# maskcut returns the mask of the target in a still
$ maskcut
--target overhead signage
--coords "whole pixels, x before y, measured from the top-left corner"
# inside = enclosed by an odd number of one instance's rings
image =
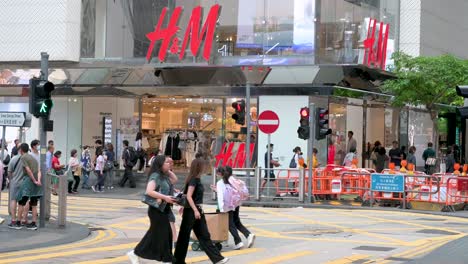
[[[153,52],[156,42],[161,41],[161,44],[157,52],[159,61],[164,62],[167,56],[168,51],[172,54],[178,54],[178,57],[181,61],[184,57],[190,39],[190,52],[196,57],[203,43],[203,52],[202,57],[207,61],[209,61],[211,54],[214,36],[218,19],[220,14],[221,6],[217,4],[211,7],[205,22],[200,30],[200,26],[202,23],[202,7],[198,6],[193,9],[186,28],[185,31],[183,41],[177,37],[177,33],[181,30],[179,24],[179,20],[183,10],[183,7],[179,6],[175,8],[170,17],[169,20],[166,20],[167,8],[163,8],[158,21],[153,32],[148,33],[146,37],[151,41],[147,52],[146,58],[148,62],[151,61]],[[168,21],[167,27],[163,28],[164,21]]]
[[[0,112],[0,126],[18,127],[22,127],[25,123],[26,118],[25,117],[25,112]]]

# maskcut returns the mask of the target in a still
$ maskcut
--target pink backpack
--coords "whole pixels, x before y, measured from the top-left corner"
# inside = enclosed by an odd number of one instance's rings
[[[249,196],[249,191],[244,181],[238,179],[233,176],[232,175],[229,179],[230,184],[239,192],[241,201],[243,201],[248,200]]]
[[[224,210],[225,212],[233,210],[241,204],[241,198],[240,194],[234,187],[229,184],[224,185],[226,186],[224,194]]]

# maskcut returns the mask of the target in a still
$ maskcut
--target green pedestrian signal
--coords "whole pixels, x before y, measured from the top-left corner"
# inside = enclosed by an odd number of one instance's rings
[[[51,94],[55,87],[53,83],[39,79],[34,78],[30,80],[29,101],[30,113],[38,118],[40,117],[48,119],[53,106],[53,103],[51,98]]]

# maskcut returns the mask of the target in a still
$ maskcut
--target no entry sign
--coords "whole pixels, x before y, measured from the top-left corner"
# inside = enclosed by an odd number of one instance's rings
[[[266,110],[261,113],[258,118],[258,127],[263,133],[267,134],[271,134],[275,132],[278,129],[280,122],[278,115],[274,112],[269,110]]]

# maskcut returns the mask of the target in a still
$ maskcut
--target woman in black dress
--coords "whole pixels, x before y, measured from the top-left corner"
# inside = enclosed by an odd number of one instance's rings
[[[168,216],[171,209],[170,205],[175,202],[172,197],[174,189],[168,175],[170,164],[166,160],[165,156],[158,155],[152,164],[146,190],[146,194],[156,199],[159,205],[158,208],[151,206],[148,209],[148,214],[150,221],[150,227],[146,234],[134,250],[127,253],[128,256],[133,264],[139,264],[139,257],[152,260],[160,261],[164,263],[173,263],[172,246],[172,233]]]
[[[226,263],[229,259],[222,256],[211,240],[206,221],[202,208],[204,188],[201,182],[200,178],[204,170],[205,161],[199,158],[192,161],[189,174],[186,179],[186,183],[184,192],[187,196],[187,200],[190,205],[190,208],[184,208],[183,213],[182,221],[177,242],[174,256],[176,260],[175,264],[185,264],[185,260],[187,253],[191,231],[193,230],[198,239],[202,249],[203,249],[213,263]]]

